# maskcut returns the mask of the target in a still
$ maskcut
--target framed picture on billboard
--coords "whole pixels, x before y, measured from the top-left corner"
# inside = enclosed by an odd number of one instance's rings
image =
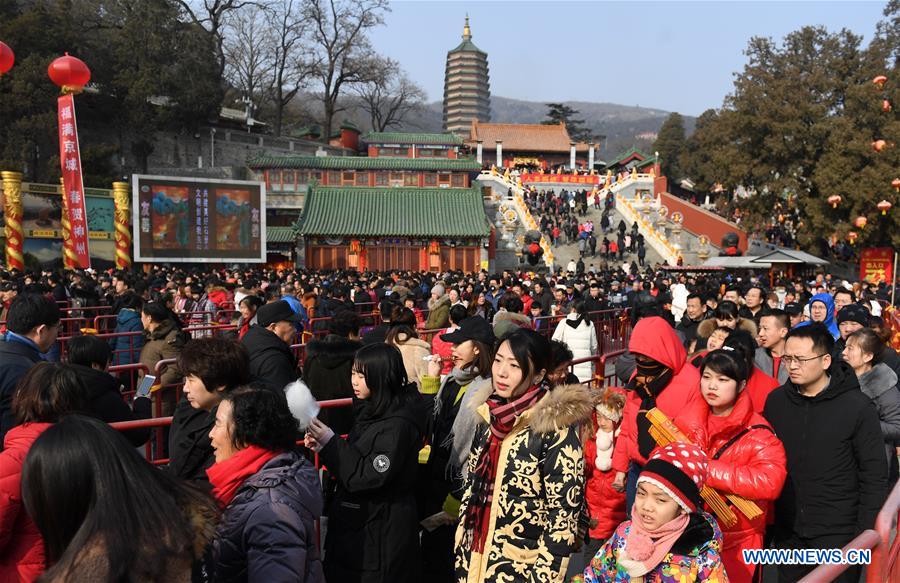
[[[134,174],[132,180],[133,198],[132,203],[133,233],[135,261],[160,262],[240,263],[264,262],[266,258],[265,184],[261,182],[143,175]]]

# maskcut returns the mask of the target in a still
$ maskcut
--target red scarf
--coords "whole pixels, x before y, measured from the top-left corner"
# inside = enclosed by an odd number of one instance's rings
[[[268,450],[252,445],[240,450],[227,460],[213,464],[206,472],[213,487],[213,495],[223,509],[230,503],[245,480],[256,473],[269,461],[281,453]]]
[[[467,537],[471,542],[472,552],[483,552],[489,528],[489,516],[502,442],[513,428],[517,418],[536,403],[547,392],[547,384],[534,385],[519,397],[512,401],[503,398],[494,393],[486,400],[490,411],[490,430],[487,441],[482,448],[472,478],[471,491],[464,522]]]

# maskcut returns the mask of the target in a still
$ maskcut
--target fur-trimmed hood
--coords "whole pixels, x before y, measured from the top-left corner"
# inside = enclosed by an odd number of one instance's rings
[[[898,378],[895,372],[884,363],[878,363],[870,370],[864,373],[858,377],[859,382],[862,392],[872,399],[876,399],[889,390],[896,390]]]
[[[523,414],[531,428],[538,433],[551,433],[567,427],[581,424],[590,420],[593,407],[593,399],[588,388],[581,384],[558,385],[549,391],[528,411]],[[493,383],[486,383],[478,387],[478,391],[473,396],[471,406],[474,414],[478,416],[480,422],[489,423],[489,412],[486,402],[493,391]]]
[[[717,322],[714,317],[701,321],[697,329],[697,336],[707,339],[718,326]],[[737,329],[743,330],[747,332],[755,339],[757,335],[757,327],[753,320],[745,318],[739,318],[738,321]]]
[[[501,310],[494,315],[492,325],[496,337],[501,338],[507,334],[520,328],[531,329],[531,319],[523,314]]]
[[[436,299],[432,297],[428,299],[427,305],[429,310],[434,310],[445,304],[449,306],[450,304],[450,300],[449,295],[445,294],[440,297]]]

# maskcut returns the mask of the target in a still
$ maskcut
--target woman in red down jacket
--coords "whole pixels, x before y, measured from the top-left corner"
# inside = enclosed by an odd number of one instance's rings
[[[34,365],[20,383],[13,397],[12,409],[19,425],[9,430],[4,439],[4,449],[0,455],[0,582],[35,581],[45,571],[45,553],[40,533],[25,511],[21,496],[20,480],[22,467],[29,449],[36,439],[65,413],[82,409],[86,390],[75,372],[65,364],[45,362]]]
[[[742,557],[742,549],[763,549],[763,537],[771,504],[780,494],[786,475],[786,458],[783,446],[765,419],[753,410],[753,403],[747,388],[748,367],[738,351],[726,349],[711,352],[701,366],[701,393],[708,406],[707,429],[708,434],[707,451],[710,460],[706,485],[723,494],[736,494],[757,504],[763,511],[763,515],[751,520],[732,506],[738,519],[736,524],[730,527],[720,523],[725,538],[721,554],[727,575],[732,583],[752,583],[756,566],[745,564]]]
[[[627,395],[620,432],[613,453],[612,466],[616,473],[614,486],[617,490],[626,489],[626,509],[629,513],[636,489],[636,483],[640,470],[657,444],[649,434],[649,423],[646,419],[646,412],[655,407],[659,409],[682,430],[693,444],[706,444],[705,419],[706,406],[700,395],[698,370],[687,363],[685,347],[669,323],[661,317],[654,316],[640,319],[633,329],[628,350],[635,355],[635,371],[627,386]]]

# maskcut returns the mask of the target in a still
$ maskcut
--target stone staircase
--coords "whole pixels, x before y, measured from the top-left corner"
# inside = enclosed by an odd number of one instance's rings
[[[676,226],[669,215],[664,224],[658,221],[658,203],[652,199],[654,176],[649,174],[633,174],[599,191],[603,199],[610,190],[616,196],[616,204],[610,215],[610,236],[615,236],[614,231],[620,220],[624,220],[630,232],[632,223],[637,222],[639,231],[645,238],[647,252],[644,263],[651,265],[667,262],[671,265],[675,265],[680,254],[684,265],[699,265],[704,262],[698,256],[700,238],[683,227],[678,238],[674,234]],[[519,218],[515,233],[517,237],[532,228],[528,224],[531,218],[520,198],[523,189],[510,179],[485,171],[477,179],[482,186],[491,188],[492,196],[485,199],[486,214],[493,224],[499,224],[501,208],[515,208]],[[544,258],[549,269],[565,269],[571,259],[577,260],[579,252],[576,241],[553,246],[547,238],[542,238],[541,244],[545,251]],[[498,269],[520,267],[514,249],[498,241]],[[589,204],[588,213],[583,217],[578,217],[580,223],[591,219],[595,225],[595,236],[601,241],[600,223],[602,212]],[[586,187],[581,185],[537,184],[538,189],[575,190]],[[585,258],[586,269],[599,268],[602,259],[598,256]],[[624,253],[623,262],[609,260],[609,266],[620,265],[625,261],[637,260],[636,254]],[[710,241],[707,245],[710,257],[718,254],[718,248]],[[644,212],[645,207],[649,208],[649,213]]]

